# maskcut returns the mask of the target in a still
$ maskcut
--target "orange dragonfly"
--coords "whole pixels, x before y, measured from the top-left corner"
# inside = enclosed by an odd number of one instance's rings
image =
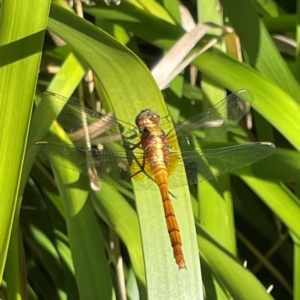
[[[97,179],[113,185],[126,185],[131,179],[135,180],[137,189],[159,188],[162,198],[167,226],[175,260],[180,269],[186,268],[180,232],[171,201],[169,189],[189,184],[195,184],[204,180],[209,180],[224,173],[253,163],[273,153],[276,147],[271,143],[261,142],[242,144],[220,148],[202,149],[207,145],[220,139],[231,127],[236,125],[249,110],[253,95],[247,90],[243,89],[231,94],[214,106],[206,111],[181,122],[174,127],[169,117],[160,118],[159,114],[149,109],[143,110],[136,118],[136,126],[126,123],[115,118],[112,114],[102,115],[82,107],[76,102],[70,100],[59,115],[58,121],[69,134],[74,143],[73,145],[50,142],[36,142],[40,147],[39,154],[64,167],[76,170],[87,175],[91,175],[91,168],[96,171]],[[54,105],[66,100],[58,95],[53,95]],[[85,141],[86,133],[92,141],[92,145],[98,145],[98,147],[87,146]]]

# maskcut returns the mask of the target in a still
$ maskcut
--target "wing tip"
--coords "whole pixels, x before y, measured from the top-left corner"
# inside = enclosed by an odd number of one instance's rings
[[[272,142],[268,142],[262,141],[264,142],[260,142],[260,144],[265,146],[269,146],[275,149],[276,149],[276,148],[275,144],[271,143]]]

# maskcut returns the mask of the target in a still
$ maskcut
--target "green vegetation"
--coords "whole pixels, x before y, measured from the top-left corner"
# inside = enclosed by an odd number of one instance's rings
[[[3,299],[126,299],[175,299],[300,299],[299,199],[300,101],[298,38],[299,9],[292,0],[282,5],[280,1],[221,0],[222,9],[214,6],[215,1],[183,1],[185,10],[176,1],[122,0],[118,6],[112,0],[108,6],[103,0],[82,3],[84,19],[79,4],[73,12],[64,1],[2,0],[0,12],[0,95],[2,128],[0,132],[1,150],[0,177],[0,269]],[[100,191],[92,191],[87,177],[70,168],[35,160],[38,148],[34,142],[53,140],[70,144],[69,136],[54,122],[68,99],[100,100],[102,113],[114,111],[118,119],[133,124],[137,113],[146,108],[151,108],[162,116],[171,115],[175,123],[197,114],[239,89],[248,89],[253,96],[252,109],[240,126],[232,129],[220,142],[222,146],[268,140],[277,146],[274,154],[249,166],[227,173],[214,180],[189,187],[183,186],[170,190],[181,233],[187,269],[179,270],[173,258],[158,189],[133,190],[103,184]],[[265,291],[273,284],[274,288],[270,294]],[[40,97],[34,97],[45,91],[51,92]],[[61,95],[60,100],[52,92]]]

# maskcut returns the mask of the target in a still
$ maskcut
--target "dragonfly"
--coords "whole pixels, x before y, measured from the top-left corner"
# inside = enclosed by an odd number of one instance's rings
[[[71,137],[73,144],[40,141],[35,143],[39,148],[39,155],[61,166],[78,171],[86,175],[96,174],[97,180],[118,186],[128,186],[128,182],[134,181],[136,189],[159,189],[161,195],[166,222],[175,261],[180,270],[186,268],[181,236],[179,227],[172,204],[170,189],[186,185],[193,185],[205,180],[210,180],[226,172],[246,166],[270,155],[274,152],[275,148],[274,144],[267,142],[257,142],[230,146],[219,148],[205,148],[210,144],[218,141],[228,131],[239,122],[250,109],[250,105],[253,100],[252,94],[247,89],[242,89],[231,94],[209,109],[181,122],[174,126],[169,116],[161,118],[159,114],[149,109],[142,110],[136,117],[135,125],[119,120],[112,114],[104,115],[83,107],[70,99],[59,115],[57,120]],[[61,101],[67,101],[62,96],[53,95],[53,105],[61,105]],[[87,144],[86,135],[92,142]]]

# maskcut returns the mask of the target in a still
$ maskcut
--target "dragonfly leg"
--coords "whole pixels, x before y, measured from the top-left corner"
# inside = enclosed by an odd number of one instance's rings
[[[145,166],[145,156],[143,156],[143,161],[141,165],[137,160],[137,162],[140,166],[139,170],[134,174],[131,175],[131,177],[133,177],[143,172],[144,172]]]
[[[176,198],[176,194],[175,196],[169,189],[168,192],[173,198]]]
[[[148,177],[151,181],[155,182],[155,181],[148,173],[144,171],[145,169],[146,159],[144,155],[143,157],[143,161],[141,164],[140,162],[136,160],[139,165],[139,170],[135,173],[130,176],[132,178],[133,178],[139,174],[141,173],[145,173],[143,174]]]
[[[137,148],[141,148],[140,147],[142,143],[141,140],[140,142],[129,148],[126,149],[133,151],[131,150],[133,150]]]

